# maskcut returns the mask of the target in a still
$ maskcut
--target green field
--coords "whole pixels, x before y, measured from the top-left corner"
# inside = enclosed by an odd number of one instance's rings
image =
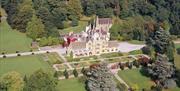
[[[178,69],[180,69],[180,54],[179,56],[176,52],[174,57],[175,59],[175,64]],[[175,46],[176,48],[180,48],[180,44],[176,44]]]
[[[150,89],[151,86],[154,85],[154,82],[151,81],[150,78],[147,77],[142,75],[143,74],[141,74],[139,69],[133,69],[129,70],[123,70],[118,72],[118,74],[129,86],[133,86],[137,85],[139,89],[139,90],[136,91],[141,91],[143,88],[148,89]],[[177,88],[162,90],[165,91],[180,91],[180,88],[176,87]]]
[[[86,25],[87,27],[88,22],[86,21],[79,21],[79,25],[74,27],[71,27],[59,30],[60,34],[66,34],[70,32],[76,32],[74,33],[79,32],[85,30]]]
[[[12,30],[11,28],[6,21],[7,20],[3,20],[2,22],[1,20],[0,27],[0,53],[4,52],[9,53],[15,53],[17,51],[29,51],[30,49],[30,45],[32,40],[29,38],[23,33],[21,33],[15,30]]]
[[[129,86],[133,86],[137,85],[139,89],[140,90],[136,90],[138,91],[142,90],[142,88],[150,89],[150,88],[153,84],[153,82],[149,79],[151,78],[148,78],[142,75],[141,74],[139,71],[139,69],[133,69],[129,70],[123,70],[118,72],[118,74]]]
[[[48,63],[44,61],[40,55],[32,55],[30,56],[24,56],[9,58],[1,58],[0,61],[0,75],[1,75],[10,71],[16,71],[22,74],[23,75],[29,75],[35,71],[39,69],[43,69],[45,71],[51,73],[49,72],[53,72],[53,70]]]
[[[176,49],[177,48],[180,48],[180,44],[175,44]]]
[[[78,78],[70,78],[72,79],[68,79],[60,80],[58,83],[58,87],[57,85],[58,91],[86,91],[84,85],[84,83],[80,83],[78,80]]]

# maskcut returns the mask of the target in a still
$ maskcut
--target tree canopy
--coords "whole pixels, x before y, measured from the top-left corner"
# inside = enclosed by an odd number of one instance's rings
[[[27,91],[57,91],[56,87],[57,83],[55,79],[54,77],[53,79],[53,76],[49,74],[44,72],[44,71],[40,69],[41,70],[38,70],[31,75],[27,80],[24,90]]]
[[[22,76],[21,77],[20,73],[13,71],[8,73],[7,73],[3,75],[2,76],[0,79],[0,90],[3,91],[22,91],[24,86],[24,82]]]

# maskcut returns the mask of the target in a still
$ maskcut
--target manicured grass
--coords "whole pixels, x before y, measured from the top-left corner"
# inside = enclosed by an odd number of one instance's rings
[[[50,67],[50,65],[46,62],[44,61],[40,55],[31,55],[29,56],[22,56],[10,58],[1,58],[0,61],[0,75],[1,75],[10,71],[16,71],[22,74],[22,75],[26,75],[24,74],[29,75],[33,73],[33,72],[39,69],[43,69],[46,72],[52,73],[53,71],[52,67]]]
[[[142,54],[142,50],[136,50],[129,52],[129,56],[130,55]]]
[[[179,70],[180,68],[180,55],[179,55],[176,53],[175,52],[174,59],[175,65]]]
[[[174,56],[175,60],[174,59],[175,65],[179,70],[180,68],[180,55],[177,54],[177,51]],[[176,49],[177,48],[180,48],[180,44],[175,44]]]
[[[75,32],[73,33],[79,32],[85,30],[86,25],[87,27],[88,22],[86,21],[79,21],[79,25],[74,27],[64,28],[66,29],[59,30],[60,34],[66,34],[70,32]]]
[[[58,91],[86,91],[85,88],[84,83],[80,83],[78,80],[78,78],[70,78],[72,79],[68,79],[60,80],[58,83],[58,87],[57,85]]]
[[[17,51],[30,51],[31,47],[30,49],[30,46],[32,40],[29,38],[23,33],[21,33],[15,30],[12,30],[11,28],[6,21],[7,20],[3,20],[2,22],[1,20],[0,27],[0,53],[4,52],[7,53],[15,53]]]
[[[175,45],[176,48],[180,48],[180,43],[176,44]]]
[[[113,52],[115,53],[108,53],[100,55],[102,58],[106,58],[117,57],[123,56],[123,54],[118,52]]]
[[[139,70],[140,69],[132,69],[130,70],[123,70],[118,72],[118,74],[128,85],[133,86],[137,85],[139,89],[136,91],[141,91],[142,89],[143,88],[150,89],[150,88],[153,84],[154,83],[150,80],[151,79],[142,75],[141,74]]]

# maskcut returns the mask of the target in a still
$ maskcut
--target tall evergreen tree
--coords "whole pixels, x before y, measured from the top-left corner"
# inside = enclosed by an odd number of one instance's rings
[[[75,68],[73,71],[74,77],[78,77],[78,72]]]
[[[114,91],[118,90],[116,88],[116,84],[113,80],[113,75],[112,75],[107,67],[107,64],[106,63],[102,63],[98,65],[95,65],[91,66],[90,70],[91,71],[87,72],[87,84],[86,82],[87,90],[90,91]]]
[[[147,44],[154,47],[156,53],[165,54],[168,56],[169,60],[173,62],[174,58],[174,53],[173,55],[174,49],[174,45],[172,39],[171,39],[169,34],[166,32],[168,31],[166,31],[161,28],[157,27],[156,31],[150,35],[146,42]]]
[[[148,69],[148,71],[151,77],[155,80],[156,80],[156,84],[161,87],[168,88],[174,87],[176,86],[176,82],[174,81],[173,76],[175,74],[175,70],[172,63],[168,62],[168,59],[166,55],[158,54],[156,59],[155,63],[151,64],[153,65]]]

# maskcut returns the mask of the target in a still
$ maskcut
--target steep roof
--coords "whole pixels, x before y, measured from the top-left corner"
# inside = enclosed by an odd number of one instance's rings
[[[69,47],[73,48],[71,49],[73,50],[82,49],[86,48],[86,42],[73,42],[71,43],[70,43]]]
[[[118,47],[118,42],[116,41],[109,41],[108,43],[108,47],[111,47],[109,48],[114,47]]]

